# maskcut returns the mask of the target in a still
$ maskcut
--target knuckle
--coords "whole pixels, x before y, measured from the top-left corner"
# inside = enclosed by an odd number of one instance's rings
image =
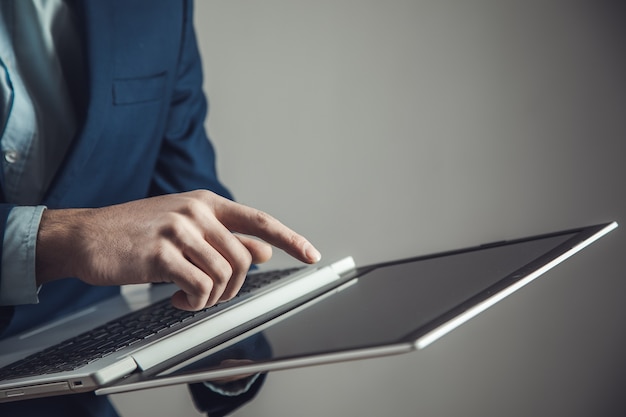
[[[196,292],[197,294],[206,298],[210,295],[214,288],[214,284],[211,280],[207,279],[199,279],[195,281],[195,286]]]
[[[198,305],[194,306],[196,308],[203,308],[206,301],[210,296],[213,290],[213,282],[208,279],[204,279],[196,277],[195,279],[188,280],[188,285],[191,289],[190,293],[193,294],[193,298],[198,301]]]
[[[213,280],[220,286],[225,286],[233,275],[233,269],[231,265],[226,262],[214,274]]]
[[[213,193],[208,190],[204,189],[198,189],[191,191],[189,194],[193,196],[195,197],[193,198],[201,198],[199,199],[205,198],[211,195]]]
[[[206,204],[212,201],[216,196],[216,194],[208,190],[204,189],[199,189],[192,191],[188,194],[192,199],[197,201],[203,204]]]
[[[229,300],[235,297],[241,288],[244,282],[245,278],[245,274],[241,274],[241,275],[233,277],[224,291],[221,297],[222,300]]]
[[[211,297],[216,301],[229,284],[232,274],[232,268],[227,262],[219,263],[219,266],[215,265],[214,264],[210,271],[206,271],[207,279],[210,283],[211,289]]]
[[[192,219],[197,219],[202,212],[206,211],[206,205],[200,200],[196,198],[186,198],[183,202],[178,210],[178,213],[183,216],[188,217]]]
[[[265,212],[260,210],[255,210],[254,215],[254,220],[258,227],[259,227],[264,230],[269,228],[274,219],[272,216]]]
[[[158,231],[159,236],[170,239],[174,239],[181,236],[184,222],[184,218],[178,213],[172,212],[164,213],[164,217]]]
[[[229,286],[239,284],[237,283],[243,282],[252,262],[252,256],[247,254],[242,256],[242,257],[232,261],[231,268],[231,273],[229,277]]]

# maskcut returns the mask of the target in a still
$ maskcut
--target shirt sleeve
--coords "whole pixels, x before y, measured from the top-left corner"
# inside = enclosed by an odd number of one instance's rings
[[[3,242],[0,289],[0,305],[38,304],[38,291],[36,283],[35,258],[36,241],[42,214],[46,206],[20,206],[12,209],[8,217]]]

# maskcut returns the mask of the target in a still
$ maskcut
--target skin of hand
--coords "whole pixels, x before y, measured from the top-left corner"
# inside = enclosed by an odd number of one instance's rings
[[[251,264],[265,262],[272,257],[272,244],[304,263],[314,263],[320,260],[320,254],[306,239],[264,212],[226,199],[205,189],[185,193],[164,195],[101,208],[45,210],[39,228],[36,251],[36,272],[38,285],[61,278],[76,277],[92,285],[116,285],[165,282],[174,283],[181,289],[172,296],[173,306],[184,310],[198,310],[234,297],[242,285]]]

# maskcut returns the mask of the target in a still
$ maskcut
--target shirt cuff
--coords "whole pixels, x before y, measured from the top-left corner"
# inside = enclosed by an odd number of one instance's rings
[[[35,257],[36,241],[42,214],[46,206],[20,206],[12,209],[8,216],[3,243],[0,288],[0,305],[34,304],[39,302],[38,297],[38,289],[36,283]]]

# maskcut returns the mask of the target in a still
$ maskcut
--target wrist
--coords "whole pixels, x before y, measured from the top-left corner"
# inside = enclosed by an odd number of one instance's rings
[[[38,286],[54,280],[69,277],[79,277],[77,262],[81,257],[80,252],[82,248],[80,241],[82,233],[80,222],[88,210],[84,209],[65,209],[61,210],[45,210],[42,215],[37,235],[36,252],[36,282]]]

